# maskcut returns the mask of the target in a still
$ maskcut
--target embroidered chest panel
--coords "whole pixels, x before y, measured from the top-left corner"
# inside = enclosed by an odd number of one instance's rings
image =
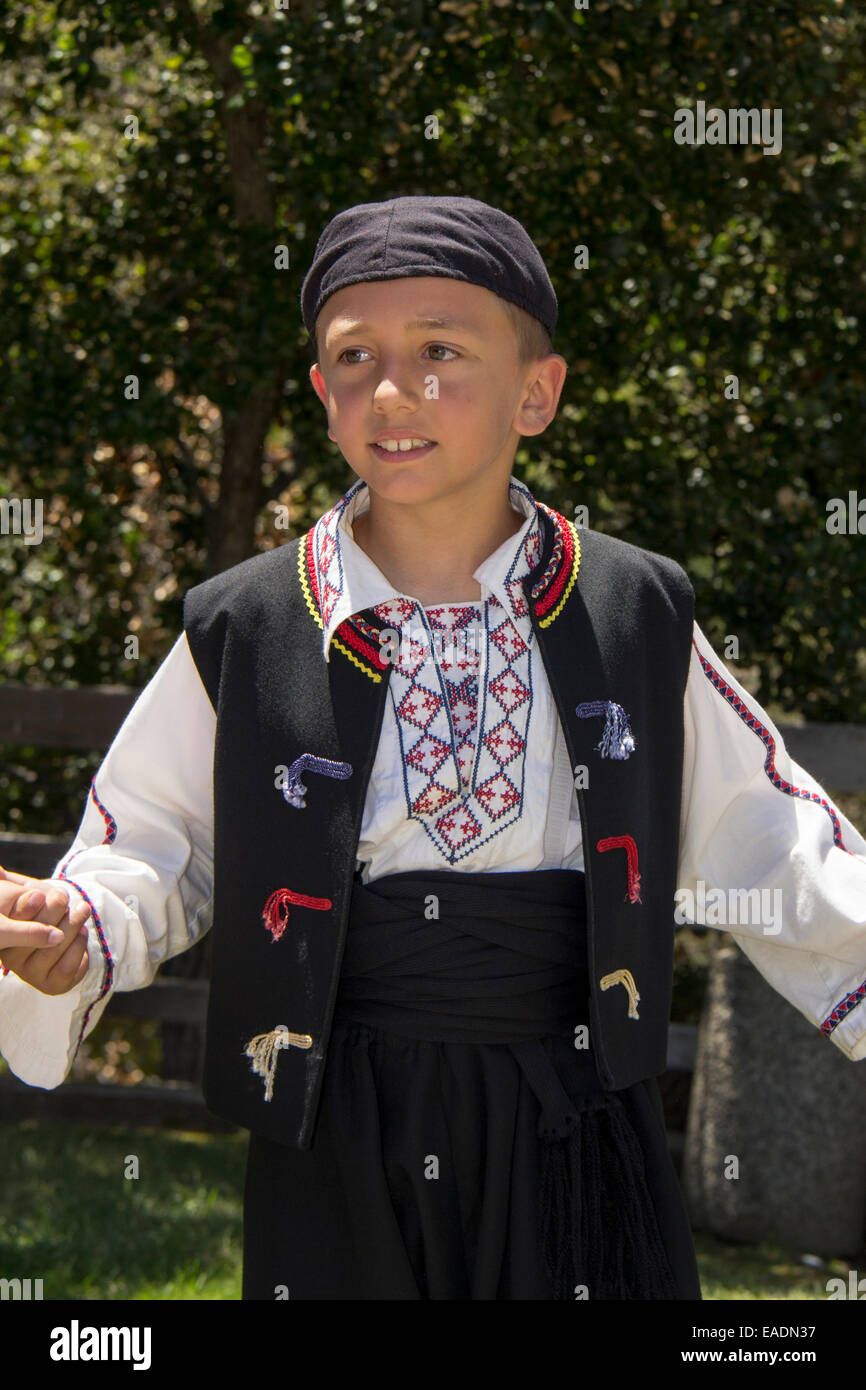
[[[574,527],[556,512],[534,502],[525,486],[512,480],[511,489],[532,501],[536,512],[498,590],[475,603],[437,605],[426,609],[409,597],[394,597],[366,611],[399,635],[399,655],[390,671],[388,698],[397,728],[406,817],[420,823],[447,867],[463,859],[518,820],[523,812],[527,746],[533,702],[533,631],[523,582],[538,569],[542,551],[541,512],[553,523],[553,541],[547,564],[530,590],[537,620],[543,628],[557,618],[574,583],[580,561],[580,547]],[[331,622],[346,587],[339,525],[346,510],[364,484],[358,483],[300,540],[298,570],[308,612],[321,630]],[[330,648],[379,683],[387,669],[381,631],[358,611],[335,627]]]
[[[531,631],[527,643],[495,595],[477,604],[435,606],[426,610],[406,599],[392,599],[375,607],[377,616],[404,635],[390,681],[389,695],[398,731],[407,818],[419,821],[446,864],[455,864],[518,819],[522,812],[527,743],[533,701]]]

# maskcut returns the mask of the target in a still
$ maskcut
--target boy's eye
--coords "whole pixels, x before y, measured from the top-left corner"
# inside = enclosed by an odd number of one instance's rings
[[[461,356],[456,350],[444,344],[438,343],[428,344],[428,350],[431,348],[439,348],[446,352],[450,353],[455,357]],[[361,349],[345,349],[339,355],[337,360],[342,361],[347,358],[347,354],[356,353],[362,353],[367,350]],[[443,359],[437,358],[433,360],[441,361],[450,359]]]

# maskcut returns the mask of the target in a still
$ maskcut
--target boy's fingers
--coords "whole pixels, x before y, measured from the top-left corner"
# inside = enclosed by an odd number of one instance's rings
[[[74,988],[78,986],[87,974],[89,967],[89,958],[86,951],[76,975],[72,980],[70,988]]]
[[[40,913],[50,915],[52,919],[51,924],[56,925],[57,914],[64,916],[69,909],[69,899],[67,893],[55,885],[43,885],[36,884],[24,893],[20,899],[16,911],[22,915]]]
[[[0,915],[0,951],[18,951],[58,947],[64,940],[64,932],[53,926],[31,921],[14,921]]]
[[[87,948],[88,933],[86,928],[82,928],[73,935],[67,937],[67,944],[47,954],[32,951],[4,952],[8,964],[20,978],[33,987],[48,995],[55,996],[66,992],[75,987],[84,977],[89,967],[89,958]]]
[[[75,973],[71,976],[63,976],[62,987],[55,992],[69,992],[79,986],[89,970],[89,957],[86,949]]]
[[[61,974],[68,977],[75,974],[82,961],[82,952],[86,952],[86,937],[78,934],[61,957],[56,967]]]
[[[64,992],[71,987],[72,978],[76,975],[87,957],[87,933],[82,931],[74,937],[60,958],[48,972],[45,978],[45,983],[54,986],[60,986]]]
[[[65,941],[71,942],[79,933],[91,916],[90,907],[82,901],[74,904],[67,917],[59,917],[57,922],[64,925],[53,924],[50,918],[46,923],[32,918],[14,919],[0,915],[0,952],[6,952],[7,959],[3,962],[17,973],[33,950],[59,949]],[[38,915],[45,917],[49,915],[47,907]],[[49,961],[45,965],[50,969],[53,963]]]
[[[49,885],[45,888],[35,888],[20,897],[8,915],[16,920],[33,921],[37,920],[51,926],[59,927],[64,918],[73,911],[70,907],[67,893],[55,885]],[[77,897],[74,901],[75,909],[81,905]]]
[[[34,920],[37,915],[47,907],[45,895],[42,890],[33,890],[28,893],[19,897],[10,910],[9,915],[19,920]]]
[[[28,879],[24,876],[4,868],[0,865],[0,878],[6,879],[21,884],[28,882]]]

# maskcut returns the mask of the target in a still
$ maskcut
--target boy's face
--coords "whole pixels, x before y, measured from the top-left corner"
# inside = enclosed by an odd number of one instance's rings
[[[351,467],[375,492],[393,502],[427,502],[458,494],[484,478],[493,486],[505,486],[520,436],[541,433],[555,413],[566,371],[564,359],[554,354],[520,368],[514,329],[499,297],[479,286],[444,278],[427,276],[362,283],[339,290],[326,302],[316,324],[320,359],[310,370],[311,382],[328,413],[329,430]],[[378,437],[389,432],[434,442],[431,448],[389,454],[374,445]],[[413,323],[429,317],[449,322],[435,325]]]

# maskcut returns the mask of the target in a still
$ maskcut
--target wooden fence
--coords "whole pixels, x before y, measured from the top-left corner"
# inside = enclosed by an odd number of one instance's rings
[[[67,1081],[51,1092],[25,1085],[12,1076],[0,1077],[0,1120],[36,1116],[129,1124],[180,1125],[184,1127],[229,1130],[233,1128],[206,1111],[199,1086],[186,1082],[128,1085],[100,1085]],[[0,686],[0,737],[5,744],[75,750],[106,750],[140,692],[126,687],[55,688],[9,683]],[[866,725],[779,725],[791,756],[834,794],[866,791]],[[162,975],[144,990],[113,994],[103,1016],[156,1019],[165,1024],[204,1025],[209,983],[204,979],[177,979]],[[48,877],[71,844],[74,831],[64,838],[0,832],[0,864],[38,878]],[[667,1095],[681,1095],[694,1066],[697,1028],[690,1025],[669,1025]],[[678,1157],[683,1144],[679,1126],[668,1133],[672,1151]]]

